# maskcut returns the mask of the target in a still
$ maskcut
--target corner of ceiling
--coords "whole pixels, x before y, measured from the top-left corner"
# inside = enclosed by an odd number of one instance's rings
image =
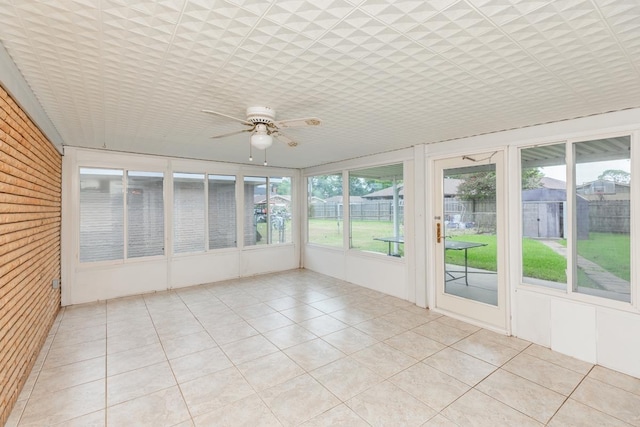
[[[20,106],[24,111],[46,136],[59,152],[63,155],[63,140],[36,97],[31,88],[0,40],[0,83]]]

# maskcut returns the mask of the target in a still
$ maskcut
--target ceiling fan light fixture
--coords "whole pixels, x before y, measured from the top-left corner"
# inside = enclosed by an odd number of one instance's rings
[[[251,145],[256,148],[263,150],[271,146],[273,142],[273,137],[267,133],[266,126],[262,124],[258,124],[256,128],[256,132],[251,136]]]

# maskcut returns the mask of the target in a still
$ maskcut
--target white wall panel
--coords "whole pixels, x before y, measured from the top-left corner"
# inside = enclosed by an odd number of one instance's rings
[[[551,329],[550,325],[551,319],[551,298],[546,295],[519,289],[516,293],[515,312],[517,315],[517,329],[512,332],[519,338],[527,340],[546,347],[551,347]]]
[[[339,249],[326,248],[312,245],[308,245],[305,247],[304,258],[304,268],[339,279],[345,280],[345,258],[344,251]]]
[[[350,253],[347,258],[346,281],[359,285],[403,299],[408,299],[408,279],[404,260],[391,257],[364,254]]]
[[[292,245],[269,245],[264,247],[254,248],[242,252],[240,268],[240,272],[241,276],[249,276],[268,273],[272,272],[289,270],[299,268],[299,258],[296,251],[296,246]]]
[[[635,314],[616,311],[608,309],[600,308],[597,312],[597,362],[601,365],[640,378],[640,316]]]
[[[170,278],[169,283],[171,288],[184,287],[224,280],[236,278],[240,276],[240,266],[241,252],[235,251],[197,254],[172,258],[170,266]]]
[[[166,259],[161,260],[119,264],[106,266],[97,266],[90,268],[83,268],[76,271],[73,292],[73,298],[70,304],[77,304],[102,300],[163,290],[167,289]]]
[[[596,363],[596,307],[557,299],[552,299],[551,304],[551,348],[556,351],[591,363]]]

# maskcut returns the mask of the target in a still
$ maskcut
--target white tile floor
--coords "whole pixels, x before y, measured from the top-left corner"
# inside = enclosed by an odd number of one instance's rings
[[[640,425],[640,380],[573,359],[515,338],[507,337],[419,308],[407,302],[318,274],[300,270],[62,309],[7,426],[271,426],[288,425],[327,426],[389,425],[394,426],[533,426]]]

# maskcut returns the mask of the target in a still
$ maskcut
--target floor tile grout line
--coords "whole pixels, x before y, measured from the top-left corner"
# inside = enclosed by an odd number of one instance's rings
[[[585,379],[588,377],[590,380],[599,382],[606,385],[614,388],[626,393],[632,394],[632,395],[640,397],[640,393],[634,392],[618,386],[616,385],[599,378],[589,377],[589,375],[597,366],[601,366],[602,367],[601,365],[595,365],[594,363],[594,365],[590,370],[588,374],[585,374]],[[622,373],[622,375],[628,375],[623,373]]]
[[[188,404],[181,386],[175,373],[174,369],[166,352],[165,345],[158,332],[156,325],[150,312],[148,308],[147,301],[143,299],[148,312],[150,317],[159,341],[165,356],[166,360],[175,382],[178,389],[183,400],[185,406],[189,415],[189,419],[195,426],[194,417],[191,410]],[[177,293],[178,298],[184,303],[184,299]],[[185,304],[190,313],[195,317],[195,316],[189,307]],[[199,324],[201,322],[198,320]]]
[[[109,323],[109,314],[108,301],[106,301],[105,304],[106,305],[105,310],[105,361],[104,371],[105,375],[104,382],[104,426],[107,427],[108,425],[108,411],[107,407],[108,391],[108,338],[109,329],[108,331]]]
[[[390,339],[397,336],[413,330],[419,327],[436,321],[439,318],[430,319],[418,326],[412,327],[397,325],[384,317],[390,314],[405,308],[401,308],[395,307],[389,311],[375,309],[374,298],[366,296],[361,296],[362,302],[368,308],[367,311],[374,316],[370,319],[361,321],[352,325],[353,324],[346,324],[346,328],[352,328],[360,331],[376,340],[376,344],[372,344],[369,346],[381,343],[388,345],[398,351],[411,357],[414,357],[409,354],[405,353],[400,348],[396,348],[392,345],[386,342]],[[448,407],[462,397],[468,393],[470,389],[475,389],[481,393],[490,397],[491,397],[476,387],[496,372],[501,369],[523,379],[555,392],[555,391],[544,385],[524,377],[516,373],[507,370],[505,366],[517,357],[523,354],[533,357],[551,365],[567,369],[566,366],[560,364],[555,361],[549,360],[534,354],[528,352],[535,344],[529,342],[523,349],[517,349],[508,345],[491,341],[494,344],[502,346],[518,351],[518,352],[500,365],[490,364],[496,367],[492,372],[472,386],[466,392],[459,396],[447,406]],[[381,319],[398,326],[402,331],[396,333],[388,338],[381,340],[372,336],[361,330],[356,327],[362,323],[377,319]],[[472,332],[468,335],[448,345],[435,340],[433,340],[446,347],[432,354],[421,359],[417,357],[415,363],[388,377],[386,377],[380,382],[378,384],[385,382],[391,382],[391,378],[396,375],[409,369],[419,363],[423,363],[428,358],[448,348],[459,351],[467,356],[486,362],[486,361],[466,352],[466,351],[456,349],[453,346],[466,339],[486,330],[481,328]],[[596,381],[602,381],[595,378],[588,377],[598,365],[592,365],[586,374],[569,369],[572,372],[579,374],[581,378],[577,385],[575,385],[569,394],[564,397],[563,401],[551,416],[548,421],[552,420],[564,406],[569,399],[572,399],[576,391],[584,382],[588,378],[593,379]],[[179,386],[175,372],[171,366],[163,339],[161,339],[159,331],[155,321],[155,317],[151,315],[148,302],[143,296],[142,299],[146,312],[153,326],[155,334],[163,350],[166,361],[167,360],[172,371],[175,383]],[[65,311],[59,321],[55,322],[55,326],[50,333],[50,342],[45,351],[40,368],[37,372],[39,376],[45,364],[53,346],[53,343],[61,329],[64,325],[63,321],[66,313]],[[328,389],[320,380],[316,379],[311,372],[321,367],[316,367],[313,369],[307,370],[298,365],[305,373],[309,375],[325,389],[334,396],[343,404],[346,404],[347,400],[343,400],[339,398]],[[179,292],[174,292],[193,317],[197,320],[200,325],[205,327],[185,299]],[[107,377],[106,373],[109,354],[106,354],[105,359],[105,423],[108,421],[107,416],[107,388]],[[105,311],[105,354],[107,350],[109,318],[108,311],[108,305],[104,304],[107,309]],[[292,320],[294,325],[307,329],[300,324],[312,319],[303,319],[299,321]],[[605,381],[602,383],[622,391],[628,392],[625,389]],[[332,317],[331,314],[315,307],[308,303],[302,303],[322,312],[325,315]],[[261,336],[267,341],[272,342],[264,334],[268,331],[263,332],[257,331],[257,335]],[[608,413],[600,411],[589,404],[585,404],[594,410],[595,410],[606,415],[616,417]],[[213,338],[208,330],[204,328],[204,332],[212,339],[214,343],[219,344]],[[347,358],[352,358],[353,353],[349,354],[345,353],[339,360]],[[319,339],[333,347],[333,344],[325,340],[323,336],[318,336]],[[277,346],[276,353],[287,354],[283,351],[286,351]],[[499,400],[497,400],[509,407],[521,413],[523,412]],[[253,391],[260,396],[260,394],[254,386],[249,383],[251,386]],[[216,299],[224,304],[212,291],[211,293]],[[442,415],[442,412],[446,407],[440,411],[435,411],[437,415]],[[263,404],[267,406],[272,413],[271,408],[262,400]],[[375,386],[370,386],[365,390],[360,393],[364,392]],[[27,399],[27,403],[32,398],[31,394]],[[187,404],[192,421],[193,421],[193,417]],[[346,306],[341,310],[349,309],[350,306]],[[279,314],[282,310],[273,309]],[[26,407],[26,403],[21,412],[23,413]],[[456,326],[448,325],[453,328],[457,329]],[[246,381],[246,376],[245,378],[241,371],[240,373]],[[37,380],[37,376],[34,382],[34,387]],[[267,301],[261,300],[265,305]],[[357,350],[360,351],[370,346]],[[237,369],[237,365],[232,362],[232,363]],[[534,419],[531,416],[524,414],[528,417]],[[362,307],[358,305],[354,305],[354,307]],[[422,335],[427,339],[432,339],[423,335]],[[412,313],[408,310],[405,310],[408,313]],[[368,305],[370,302],[374,306]],[[246,323],[246,318],[242,320]],[[226,307],[233,311],[229,306]],[[297,363],[293,359],[293,363]],[[22,413],[19,417],[22,418]],[[334,318],[339,321],[342,320]],[[279,327],[274,330],[280,329]],[[415,396],[416,399],[420,400]],[[321,366],[326,366],[326,364]],[[180,390],[182,394],[181,387]]]
[[[558,394],[564,397],[563,401],[554,412],[554,414],[545,422],[541,422],[543,425],[547,425],[564,404],[569,397],[547,387],[534,381],[504,369],[504,366],[521,354],[524,354],[524,351],[532,345],[532,343],[530,343],[515,355],[501,365],[489,375],[480,381],[473,387],[474,389],[483,382],[490,376],[501,370],[509,373],[533,384],[537,385],[546,389],[550,391]],[[536,421],[540,422],[538,420],[516,408],[489,395],[485,393],[479,389],[475,389],[478,391],[504,404]]]
[[[567,400],[570,399],[584,381],[588,379],[592,381],[596,381],[609,386],[628,393],[636,395],[635,393],[631,393],[621,388],[617,387],[613,385],[597,379],[598,378],[592,378],[588,375],[594,370],[597,365],[594,365],[587,374],[585,374],[583,378],[568,397]],[[617,415],[606,413],[584,402],[582,402],[576,399],[572,399],[577,402],[599,412],[614,418],[624,423],[629,424],[627,421],[621,419],[616,416]]]
[[[588,374],[584,374],[565,368],[571,372],[581,376],[582,377],[578,383],[572,389],[568,394],[564,394],[536,381],[525,377],[517,373],[504,368],[504,366],[517,357],[523,354],[533,357],[529,353],[525,353],[525,350],[535,344],[531,343],[519,353],[503,364],[499,369],[502,369],[518,377],[531,382],[550,391],[566,397],[568,399],[578,387],[587,377]],[[542,361],[548,363],[553,366],[563,368],[563,366],[555,364],[549,361],[543,359],[537,358],[537,359]],[[589,372],[594,368],[592,367]]]
[[[550,420],[545,423],[540,421],[518,409],[494,397],[489,395],[481,390],[477,389],[476,386],[480,384],[482,381],[477,384],[472,389],[480,393],[481,393],[489,398],[494,400],[504,405],[534,421],[543,425],[546,425]]]
[[[41,366],[37,368],[37,373],[34,380],[30,390],[28,396],[25,400],[25,404],[23,408],[22,408],[18,417],[17,426],[20,426],[25,411],[30,401],[31,401],[33,389],[34,389],[40,376],[42,369],[51,349],[51,345],[52,345],[58,332],[61,323],[67,310],[63,307],[61,309],[62,313],[60,313],[61,317],[57,325],[53,331],[50,330],[47,335],[44,342],[51,336],[52,342],[47,348],[43,358]],[[35,363],[41,355],[40,353],[36,357],[30,375],[31,375],[35,366]],[[29,378],[28,377],[23,386],[23,391],[25,385]],[[54,319],[53,325],[56,323],[57,319]]]
[[[564,368],[570,371],[581,375],[586,376],[587,374],[570,368],[565,365],[560,364],[553,361],[528,352],[527,355],[559,367]],[[587,364],[591,365],[588,371],[589,372],[597,365],[577,359],[575,359],[571,356],[562,354],[563,353],[557,353],[564,357],[575,360],[581,363]],[[533,342],[532,341],[528,347],[524,350],[537,346],[542,348],[546,350],[553,351],[549,348],[541,346]]]
[[[247,383],[253,390],[254,392],[265,406],[276,419],[280,419],[277,416],[269,406],[264,400],[259,390],[255,388],[242,372],[238,367],[238,365],[230,359],[226,352],[224,353],[231,362],[233,366]],[[285,352],[272,342],[265,336],[264,337],[264,332],[257,331],[260,336],[264,339],[276,346],[277,350],[276,352],[265,355],[260,357],[264,357],[272,354],[281,353],[302,370],[302,373],[292,378],[292,379],[297,378],[303,375],[310,375],[313,379],[313,376],[305,369],[301,366],[294,360],[289,357]],[[259,356],[257,359],[253,359],[248,361],[242,363],[246,363],[257,360],[260,358]],[[299,323],[294,321],[294,325],[299,325]],[[284,326],[279,328],[273,329],[275,330],[280,329],[287,326]],[[229,306],[234,313],[239,314],[230,307]],[[243,321],[247,322],[247,319],[243,318]],[[276,310],[277,313],[280,313],[280,310]],[[318,383],[326,389],[322,384],[318,382]],[[223,352],[225,351],[220,347]],[[328,389],[327,391],[331,393]],[[261,302],[267,304],[265,302]],[[215,411],[210,412],[216,412]],[[193,416],[192,419],[193,422]]]

